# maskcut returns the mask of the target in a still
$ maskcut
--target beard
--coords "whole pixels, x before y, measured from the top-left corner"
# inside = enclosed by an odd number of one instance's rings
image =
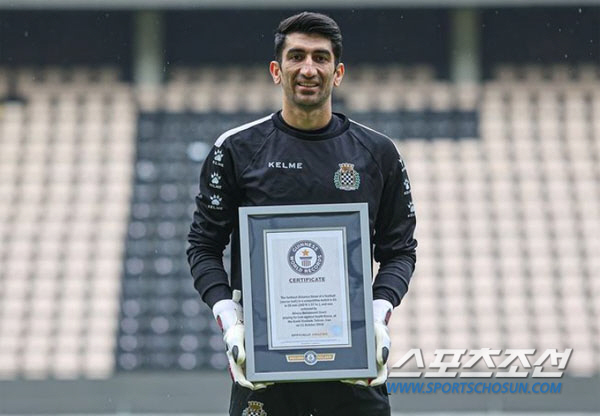
[[[288,100],[297,106],[304,109],[309,109],[321,107],[323,105],[331,98],[332,89],[332,85],[324,85],[323,83],[319,83],[318,87],[313,91],[304,91],[294,82],[293,86],[287,86],[285,90]]]

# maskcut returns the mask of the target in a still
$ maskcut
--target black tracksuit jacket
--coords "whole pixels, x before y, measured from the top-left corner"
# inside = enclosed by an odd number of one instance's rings
[[[384,298],[397,307],[407,290],[416,262],[414,231],[416,222],[409,181],[404,162],[390,138],[334,112],[331,122],[324,128],[312,131],[302,131],[287,125],[279,112],[228,131],[219,137],[203,164],[200,177],[200,187],[190,232],[187,254],[195,287],[210,308],[219,300],[231,297],[231,289],[241,289],[241,276],[238,222],[238,206],[251,206],[344,203],[368,202],[370,235],[375,260],[381,264],[373,284],[374,298]],[[231,283],[223,266],[223,251],[232,236],[231,257]]]

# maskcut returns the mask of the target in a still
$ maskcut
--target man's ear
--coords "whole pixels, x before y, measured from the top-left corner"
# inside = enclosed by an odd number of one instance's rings
[[[334,86],[337,87],[341,84],[343,77],[345,73],[345,67],[343,63],[338,63],[334,73],[333,82]]]
[[[277,85],[281,83],[281,70],[279,62],[275,61],[271,61],[269,66],[269,70],[272,77],[274,83]]]

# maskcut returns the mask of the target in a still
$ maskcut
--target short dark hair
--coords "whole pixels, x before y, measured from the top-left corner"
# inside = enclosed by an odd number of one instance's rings
[[[281,21],[275,32],[274,41],[275,59],[281,63],[283,50],[285,42],[286,35],[292,33],[318,34],[330,40],[332,45],[336,65],[340,62],[342,55],[342,36],[341,31],[337,23],[330,17],[320,13],[306,11],[301,13],[291,16]]]

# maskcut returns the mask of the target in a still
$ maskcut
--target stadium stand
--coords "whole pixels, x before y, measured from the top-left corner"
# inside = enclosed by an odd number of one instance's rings
[[[34,378],[106,377],[116,371],[223,368],[226,364],[221,337],[210,313],[194,291],[183,253],[200,166],[213,140],[223,131],[278,108],[280,97],[263,69],[181,68],[173,70],[164,88],[136,88],[118,81],[118,73],[110,68],[95,72],[84,68],[0,71],[0,91],[7,91],[14,76],[23,102],[3,104],[0,122],[0,220],[0,376]],[[428,363],[435,348],[500,348],[575,349],[568,369],[575,375],[591,375],[600,372],[600,270],[598,237],[600,230],[600,86],[598,66],[539,66],[505,65],[494,70],[495,78],[480,85],[456,85],[436,80],[432,68],[423,67],[357,68],[335,97],[337,107],[357,121],[383,131],[396,140],[409,169],[418,218],[418,263],[411,290],[392,319],[393,363],[410,348],[422,348]]]
[[[548,348],[575,349],[568,370],[579,375],[590,375],[598,371],[598,289],[598,264],[593,253],[598,253],[597,233],[599,224],[598,94],[597,67],[584,67],[566,71],[565,67],[509,66],[497,69],[498,78],[482,85],[480,109],[480,140],[454,143],[438,140],[424,142],[404,141],[399,144],[410,168],[418,214],[419,260],[411,295],[406,297],[404,307],[414,319],[403,319],[404,311],[394,323],[395,352],[404,351],[412,346],[461,348],[468,339],[473,346],[495,345],[501,348],[538,348],[538,354]],[[421,319],[437,306],[438,316]]]
[[[196,194],[199,169],[218,132],[229,127],[231,122],[242,122],[252,115],[245,114],[231,115],[157,112],[141,114],[139,121],[136,169],[131,216],[128,234],[123,293],[123,304],[120,328],[118,366],[125,370],[178,368],[188,370],[200,368],[226,368],[226,358],[222,353],[224,346],[220,332],[209,310],[203,304],[192,284],[185,254],[186,238],[193,209],[193,198]]]
[[[51,68],[37,70],[19,69],[10,76],[2,69],[0,79],[14,79],[20,101],[8,101],[2,105],[0,120],[0,194],[1,253],[0,258],[0,377],[48,378],[107,377],[113,373],[115,334],[118,323],[120,279],[124,246],[124,233],[128,219],[136,113],[129,86],[118,82],[116,72],[112,67],[98,70]]]

